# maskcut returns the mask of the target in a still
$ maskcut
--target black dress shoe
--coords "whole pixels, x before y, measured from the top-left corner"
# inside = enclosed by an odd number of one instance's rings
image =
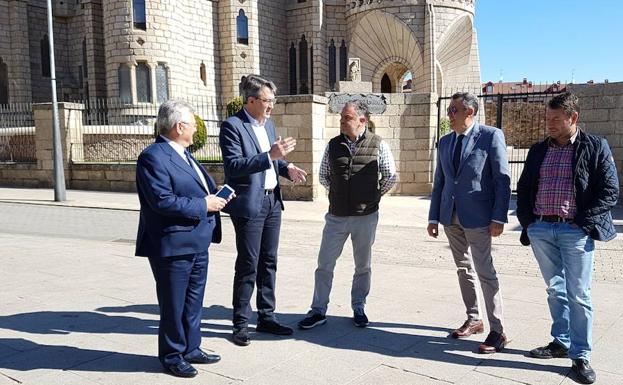
[[[529,352],[530,356],[536,358],[545,359],[560,358],[564,358],[568,357],[568,349],[565,347],[555,342],[550,342],[547,346],[539,347],[533,349]]]
[[[191,357],[185,357],[186,360],[191,363],[200,364],[210,364],[219,362],[221,359],[220,355],[214,354],[209,354],[205,352],[200,349],[197,349],[197,353]]]
[[[572,371],[576,374],[578,381],[584,384],[593,384],[596,380],[596,374],[594,370],[590,366],[588,361],[584,359],[574,359],[572,365]]]
[[[176,364],[168,365],[166,368],[171,374],[177,377],[191,378],[197,376],[198,372],[188,361],[182,360]]]
[[[276,335],[289,335],[293,334],[293,329],[284,325],[280,324],[275,321],[263,321],[258,323],[256,330],[258,332],[268,333]]]
[[[243,346],[247,346],[249,345],[251,340],[250,339],[249,333],[247,327],[243,327],[239,328],[234,328],[233,333],[233,341],[236,345]]]

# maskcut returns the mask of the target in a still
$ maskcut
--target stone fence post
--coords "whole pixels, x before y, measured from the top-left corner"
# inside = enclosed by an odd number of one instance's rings
[[[58,103],[59,117],[59,121],[62,149],[63,163],[66,181],[70,181],[71,177],[69,165],[70,161],[83,161],[83,134],[82,115],[84,108],[84,104],[70,103]],[[35,125],[35,142],[37,162],[37,168],[45,172],[46,178],[45,182],[52,186],[53,178],[53,116],[52,103],[33,104],[33,109]]]
[[[312,200],[318,197],[320,186],[317,177],[324,148],[323,132],[325,121],[327,98],[312,94],[308,95],[284,96],[278,97],[278,102],[275,106],[272,114],[278,134],[283,138],[292,136],[297,142],[295,150],[286,156],[286,160],[293,163],[307,172],[307,181],[303,184],[286,181],[282,180],[281,188],[286,199],[295,200]]]

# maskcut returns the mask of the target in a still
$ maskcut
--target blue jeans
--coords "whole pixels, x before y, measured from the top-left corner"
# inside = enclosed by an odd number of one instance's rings
[[[590,291],[594,258],[594,241],[582,229],[567,223],[552,223],[537,221],[528,226],[527,232],[534,253],[547,287],[548,303],[552,320],[551,334],[555,341],[561,345],[569,348],[569,358],[574,359],[582,358],[589,360],[592,347],[592,324],[593,312]]]

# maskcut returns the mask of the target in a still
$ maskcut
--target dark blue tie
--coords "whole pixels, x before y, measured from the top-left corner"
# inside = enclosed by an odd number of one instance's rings
[[[193,165],[191,156],[188,150],[184,150],[184,153],[188,162],[189,166],[194,170],[194,166]]]
[[[462,147],[462,142],[465,136],[465,135],[461,134],[457,136],[457,138],[453,155],[453,164],[455,173],[457,172],[460,164],[461,159]]]

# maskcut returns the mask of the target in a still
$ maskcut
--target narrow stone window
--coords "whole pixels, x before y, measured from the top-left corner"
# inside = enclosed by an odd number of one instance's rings
[[[207,86],[207,80],[206,67],[204,63],[202,62],[200,66],[200,78],[205,86]]]
[[[9,104],[8,73],[8,64],[4,63],[2,58],[0,56],[0,104]]]
[[[245,14],[244,10],[240,9],[238,15],[236,19],[237,31],[237,42],[240,44],[249,45],[248,32],[248,19]]]
[[[289,68],[290,90],[290,95],[296,95],[298,86],[297,81],[297,66],[296,49],[294,43],[291,43],[291,46],[289,50]]]
[[[131,88],[130,69],[127,65],[121,64],[118,69],[118,77],[119,97],[123,103],[131,103],[132,101]]]
[[[336,49],[335,44],[332,38],[328,50],[329,64],[329,87],[331,91],[335,91],[336,87],[335,88],[336,80]]]
[[[391,93],[393,92],[391,80],[387,74],[384,74],[381,80],[381,92],[384,93]]]
[[[314,77],[314,59],[313,48],[313,44],[312,44],[309,49],[309,55],[310,61],[309,59],[310,74],[310,78],[309,93],[313,95]]]
[[[87,54],[86,37],[82,42],[82,59],[83,63],[82,67],[83,73],[84,78],[88,78],[88,66],[87,62],[88,62],[87,58]]]
[[[162,103],[169,99],[169,81],[168,70],[165,63],[158,63],[156,70],[156,84],[157,102]]]
[[[138,62],[136,69],[136,82],[137,102],[152,102],[152,92],[151,75],[149,66],[144,62]]]
[[[133,25],[135,29],[146,30],[146,11],[145,0],[133,0]]]
[[[339,52],[339,58],[340,62],[339,69],[340,69],[339,76],[340,81],[345,81],[347,76],[347,68],[348,64],[347,51],[346,45],[344,40],[342,40]]]
[[[41,60],[42,76],[45,77],[51,77],[50,53],[49,44],[49,39],[47,34],[43,36],[43,37],[40,43]]]
[[[305,35],[302,35],[301,41],[299,43],[299,62],[300,83],[299,94],[309,94],[308,82],[308,47]]]

